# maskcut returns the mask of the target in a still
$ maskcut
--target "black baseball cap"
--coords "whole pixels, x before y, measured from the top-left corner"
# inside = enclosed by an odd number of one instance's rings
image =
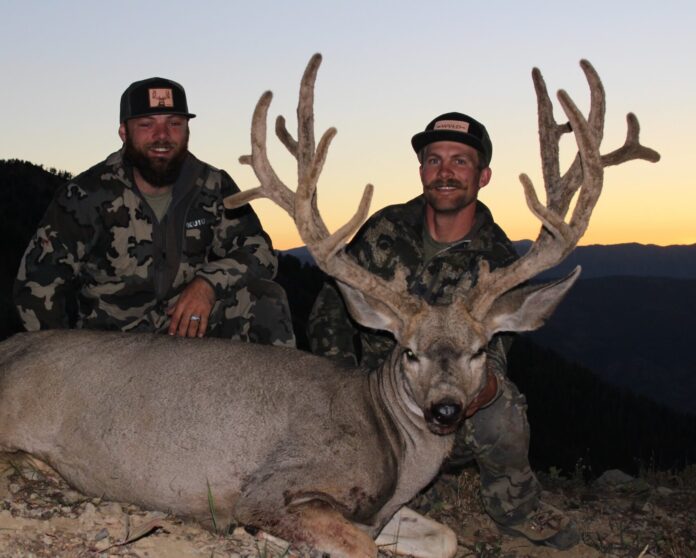
[[[476,149],[482,156],[482,165],[489,166],[492,155],[492,144],[485,126],[473,118],[465,114],[456,112],[450,112],[438,116],[427,125],[424,131],[414,135],[410,142],[417,155],[426,145],[439,141],[452,141],[466,144]]]
[[[189,113],[184,89],[178,82],[158,77],[154,77],[132,83],[122,94],[120,104],[120,122],[124,122],[129,119],[144,116],[159,114],[177,114],[192,118],[196,115]]]

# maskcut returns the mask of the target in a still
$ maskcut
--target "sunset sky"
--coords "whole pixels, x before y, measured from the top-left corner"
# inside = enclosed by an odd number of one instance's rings
[[[285,115],[293,132],[299,80],[312,53],[321,52],[324,58],[317,82],[315,110],[318,135],[331,125],[338,129],[319,187],[320,207],[330,229],[336,229],[353,214],[366,182],[376,186],[372,210],[412,198],[422,190],[409,138],[437,115],[449,111],[465,112],[485,123],[493,140],[492,181],[480,194],[511,239],[534,238],[539,227],[526,208],[518,175],[527,172],[543,197],[537,137],[535,96],[530,75],[532,67],[540,67],[550,91],[565,88],[581,108],[588,108],[589,94],[578,60],[590,59],[602,79],[607,93],[607,115],[603,153],[623,144],[626,112],[636,112],[641,124],[641,141],[663,155],[659,164],[635,161],[606,170],[604,192],[582,244],[635,242],[664,245],[696,243],[696,174],[694,170],[696,117],[696,38],[696,3],[692,0],[585,2],[515,1],[303,0],[265,1],[72,1],[0,0],[0,63],[2,112],[0,157],[21,159],[77,174],[121,147],[117,134],[119,96],[131,82],[155,75],[175,79],[186,87],[190,110],[199,116],[191,122],[191,151],[199,158],[229,172],[243,190],[258,185],[250,168],[238,164],[238,156],[249,152],[250,119],[257,98],[267,88],[275,93],[269,116]],[[291,220],[266,200],[253,204],[278,249],[301,245]],[[272,136],[270,157],[287,184],[294,188],[296,177],[292,159]],[[567,165],[574,153],[571,140],[565,140],[563,163]]]

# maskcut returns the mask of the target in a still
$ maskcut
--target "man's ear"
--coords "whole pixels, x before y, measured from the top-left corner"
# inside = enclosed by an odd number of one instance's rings
[[[479,186],[478,184],[479,189],[485,187],[489,183],[492,176],[492,171],[490,167],[485,167],[487,168],[482,169],[479,176]]]
[[[127,123],[123,122],[119,125],[118,134],[124,144],[126,141],[126,134],[127,136],[126,128],[126,124]]]

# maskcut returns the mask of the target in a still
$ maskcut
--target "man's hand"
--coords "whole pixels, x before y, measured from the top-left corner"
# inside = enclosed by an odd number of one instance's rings
[[[197,277],[182,291],[175,305],[169,308],[167,312],[171,319],[168,331],[169,335],[177,335],[183,337],[203,337],[206,333],[209,317],[215,302],[214,288],[204,279]]]

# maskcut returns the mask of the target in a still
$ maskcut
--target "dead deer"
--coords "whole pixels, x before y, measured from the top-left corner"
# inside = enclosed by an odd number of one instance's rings
[[[252,153],[239,159],[252,166],[262,186],[225,201],[231,208],[265,195],[291,215],[319,266],[338,281],[354,318],[366,326],[390,331],[399,343],[382,368],[368,372],[341,368],[327,360],[296,350],[211,339],[193,340],[154,335],[88,331],[50,331],[20,334],[0,344],[0,451],[26,451],[49,463],[70,483],[84,493],[167,511],[211,523],[209,496],[214,500],[217,524],[229,521],[254,525],[296,544],[340,556],[376,556],[375,538],[383,530],[403,536],[419,517],[403,507],[434,478],[452,447],[456,427],[495,393],[494,380],[486,376],[484,348],[496,332],[534,330],[544,322],[579,275],[579,268],[564,279],[543,286],[525,282],[561,261],[576,245],[586,229],[602,187],[603,167],[634,159],[659,160],[659,154],[640,145],[637,119],[629,113],[626,145],[606,155],[600,154],[605,108],[603,87],[591,64],[581,61],[591,92],[591,109],[586,120],[565,92],[557,94],[570,123],[557,125],[541,73],[532,71],[538,100],[540,139],[547,204],[540,204],[529,177],[521,176],[529,207],[542,223],[537,240],[526,255],[507,268],[491,271],[482,263],[475,287],[459,292],[455,304],[433,307],[407,293],[403,274],[388,282],[366,272],[342,250],[347,240],[367,216],[372,189],[368,184],[355,217],[331,235],[317,210],[316,187],[335,129],[328,129],[315,146],[313,106],[314,86],[321,57],[313,56],[301,81],[296,140],[279,116],[275,132],[299,163],[296,193],[285,186],[273,170],[266,153],[266,118],[272,95],[266,91],[259,100],[252,120]],[[396,550],[422,556],[452,556],[457,548],[451,530],[435,535],[441,546],[404,547],[402,537]],[[558,145],[562,134],[573,131],[579,155],[562,177],[559,172]],[[569,222],[564,219],[575,193],[579,197]]]

